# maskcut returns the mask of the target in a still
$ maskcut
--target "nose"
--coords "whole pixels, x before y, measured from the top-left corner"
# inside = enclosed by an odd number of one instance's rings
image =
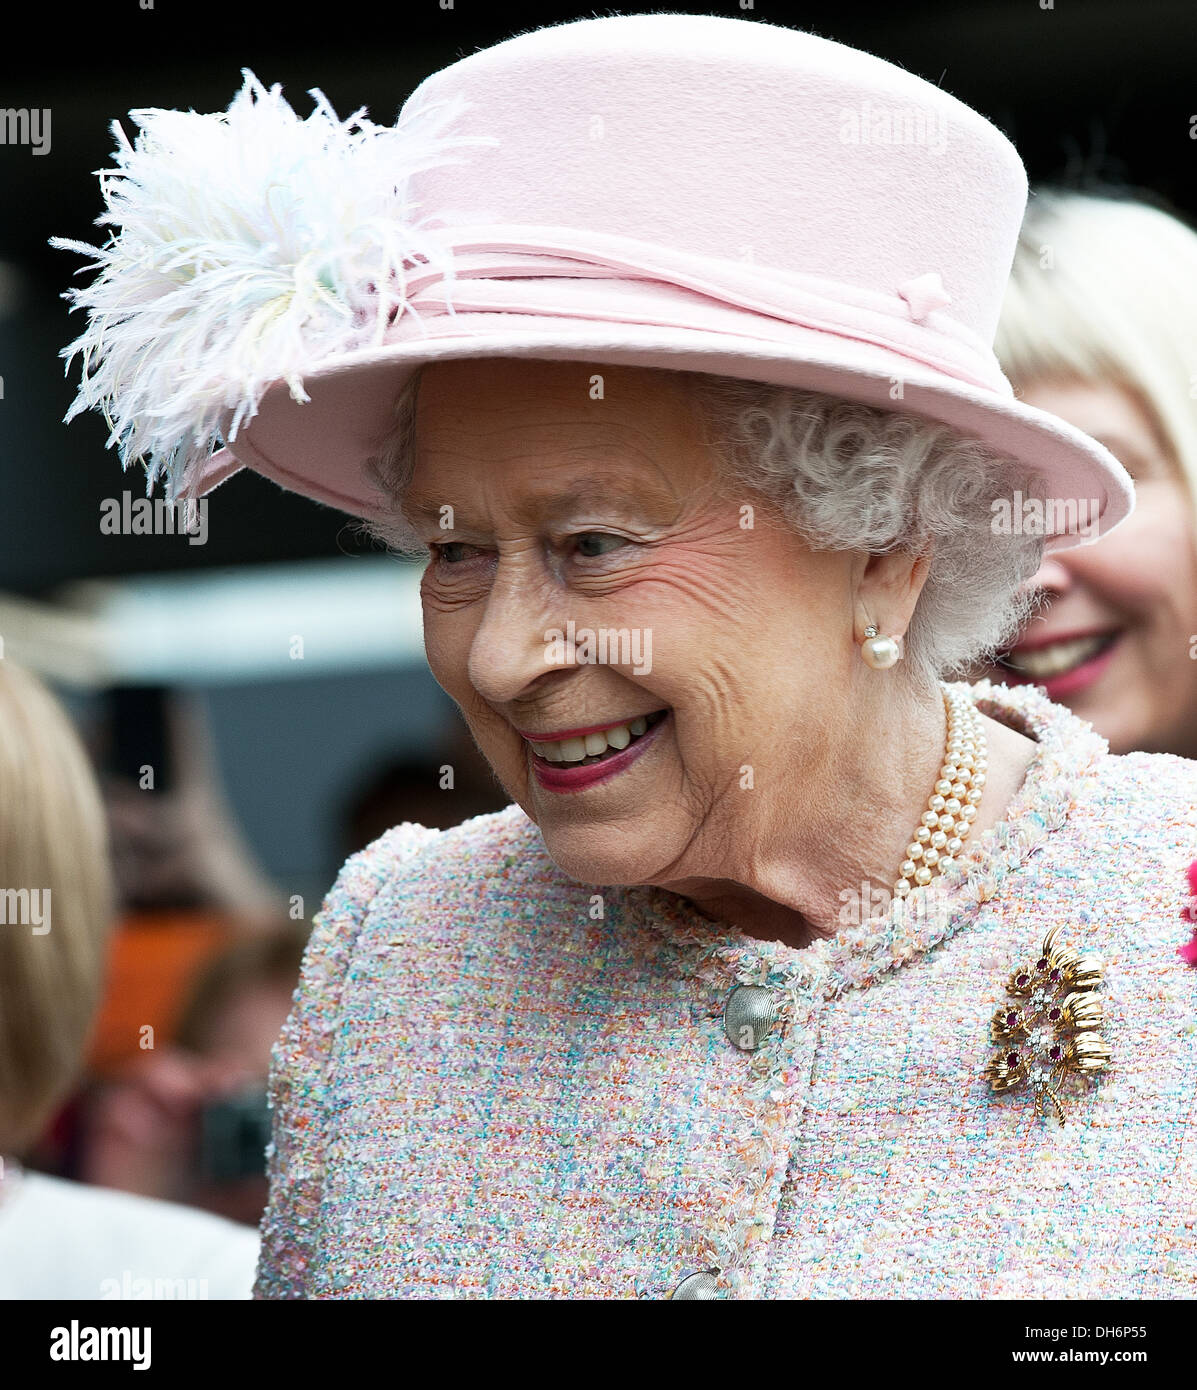
[[[1064,595],[1073,586],[1073,577],[1069,566],[1056,555],[1045,557],[1036,573],[1022,587],[1032,592],[1042,592],[1050,597]]]
[[[475,690],[490,704],[499,707],[524,695],[532,684],[553,670],[552,648],[545,634],[555,626],[551,616],[552,606],[533,578],[526,571],[500,561],[487,597],[482,619],[472,641],[468,663],[468,673]]]

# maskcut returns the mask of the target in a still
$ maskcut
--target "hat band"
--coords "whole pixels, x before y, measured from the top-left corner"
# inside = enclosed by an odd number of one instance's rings
[[[1012,394],[991,347],[953,317],[937,309],[918,322],[901,293],[885,294],[830,279],[791,272],[765,271],[750,264],[696,255],[608,234],[537,228],[458,228],[432,232],[453,253],[450,273],[428,263],[414,268],[407,275],[405,308],[411,311],[410,333],[402,313],[388,338],[421,332],[423,317],[478,312],[600,320],[730,334],[786,345],[794,326],[871,344],[967,384],[1005,396]]]

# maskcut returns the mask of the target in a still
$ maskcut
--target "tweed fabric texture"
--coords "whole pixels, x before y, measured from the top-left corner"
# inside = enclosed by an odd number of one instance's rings
[[[979,837],[958,868],[883,912],[804,949],[749,938],[658,888],[597,888],[567,879],[549,858],[537,828],[516,805],[443,833],[404,823],[347,862],[315,922],[293,1008],[273,1055],[270,1083],[274,1128],[256,1298],[665,1298],[688,1273],[715,1268],[722,1298],[1182,1298],[1197,1295],[1197,972],[1181,959],[1187,867],[1197,853],[1197,763],[1165,755],[1112,756],[1090,727],[1031,688],[968,686],[981,709],[1036,738],[1037,754],[1003,821]],[[1029,1094],[993,1095],[981,1073],[994,1050],[988,1026],[1014,967],[1036,960],[1045,932],[1059,924],[1062,946],[1103,957],[1110,1073],[1094,1082],[1065,1082],[1066,1126],[1036,1115]],[[755,1053],[738,1051],[723,1032],[726,995],[741,982],[775,989],[782,1016]]]

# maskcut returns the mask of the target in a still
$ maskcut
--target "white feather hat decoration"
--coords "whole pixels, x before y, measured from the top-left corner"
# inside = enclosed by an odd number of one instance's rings
[[[313,361],[331,354],[379,344],[389,323],[405,309],[405,276],[410,265],[433,264],[452,280],[452,256],[416,217],[405,187],[411,174],[456,160],[450,151],[459,146],[496,143],[487,136],[444,136],[465,105],[459,100],[407,107],[396,127],[378,127],[360,110],[340,121],[319,89],[310,91],[316,109],[302,121],[283,98],[278,84],[268,90],[245,68],[243,86],[225,113],[208,114],[149,108],[129,112],[142,130],[132,145],[116,120],[116,168],[98,171],[107,211],[95,223],[118,228],[102,248],[56,236],[50,245],[88,255],[99,275],[87,286],[62,296],[89,313],[88,328],[59,354],[70,362],[82,353],[83,377],[66,422],[90,407],[102,410],[125,468],[140,460],[147,466],[147,496],[163,477],[169,499],[176,502],[188,473],[254,416],[266,387],[284,379],[296,401],[307,401],[302,376]],[[219,421],[233,411],[227,438],[222,441]]]

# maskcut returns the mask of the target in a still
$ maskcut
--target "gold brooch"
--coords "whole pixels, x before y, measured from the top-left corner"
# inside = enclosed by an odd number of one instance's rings
[[[1111,1051],[1100,1035],[1104,1019],[1102,1000],[1096,992],[1102,983],[1103,966],[1099,959],[1056,948],[1057,926],[1045,936],[1040,958],[1032,965],[1020,968],[1010,977],[1007,989],[1016,1002],[996,1011],[991,1024],[991,1038],[1005,1049],[986,1066],[985,1075],[995,1093],[1007,1093],[1029,1084],[1035,1095],[1036,1113],[1043,1117],[1045,1101],[1051,1105],[1062,1125],[1066,1121],[1058,1090],[1066,1075],[1092,1076],[1108,1069]]]

